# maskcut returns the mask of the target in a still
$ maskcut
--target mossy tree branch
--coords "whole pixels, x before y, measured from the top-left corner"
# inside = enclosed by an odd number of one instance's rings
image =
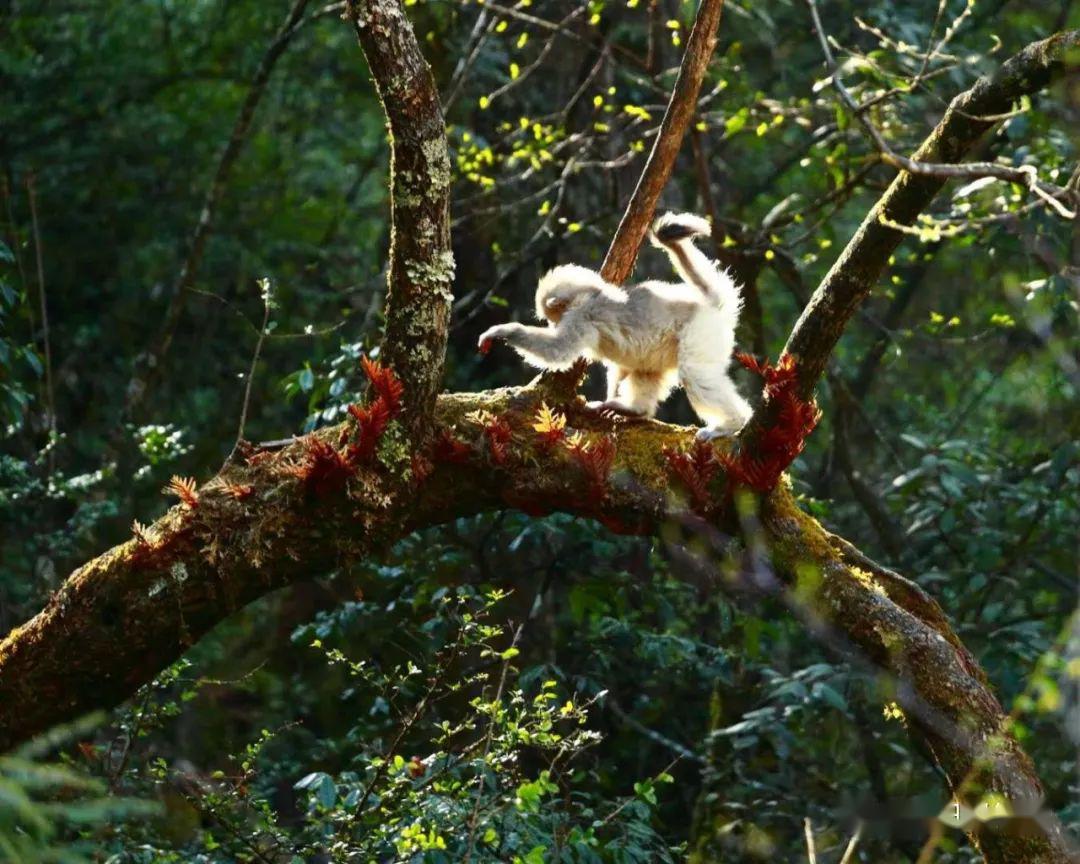
[[[244,464],[231,464],[201,488],[196,506],[179,505],[146,531],[152,545],[133,539],[77,569],[36,617],[0,642],[0,751],[92,708],[116,705],[178,657],[207,631],[247,603],[292,582],[377,556],[406,534],[478,512],[513,507],[537,514],[559,510],[597,519],[618,530],[651,533],[674,520],[769,550],[774,589],[799,599],[798,610],[812,631],[883,671],[896,685],[896,698],[937,757],[958,797],[974,807],[990,789],[1006,796],[1027,831],[1012,832],[1016,819],[978,837],[988,862],[1066,862],[1068,853],[1057,825],[1039,811],[1041,789],[1032,764],[1008,730],[1007,719],[976,662],[954,634],[938,604],[915,584],[873,563],[800,510],[783,484],[762,499],[752,527],[738,517],[724,476],[718,473],[709,485],[710,515],[701,522],[671,498],[682,482],[671,474],[664,449],[688,447],[692,431],[653,421],[611,425],[577,399],[562,406],[571,427],[612,440],[616,452],[601,493],[565,445],[544,449],[531,427],[542,395],[525,388],[439,396],[435,416],[438,430],[450,430],[467,449],[455,459],[435,460],[434,470],[419,486],[410,475],[406,451],[364,468],[338,487],[315,494],[287,470],[305,454],[303,440]],[[508,423],[511,433],[506,459],[495,461],[482,427],[467,417],[482,409]],[[321,441],[336,443],[349,429],[341,425],[317,432]],[[717,591],[744,587],[714,578]],[[714,561],[706,561],[709,574],[719,572]],[[249,490],[240,501],[230,490]]]

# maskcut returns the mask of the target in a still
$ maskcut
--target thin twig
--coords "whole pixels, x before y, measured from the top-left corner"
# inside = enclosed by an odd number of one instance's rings
[[[601,821],[601,827],[610,823],[631,803],[636,800],[636,796],[627,796],[620,804]],[[658,775],[654,775],[654,779],[662,774],[669,774],[674,767],[682,760],[683,756],[676,756]]]
[[[804,832],[807,848],[808,864],[817,864],[817,858],[812,824],[809,817],[804,817]]]
[[[483,767],[487,759],[495,729],[496,717],[493,710],[485,738],[483,753],[480,760],[481,766],[477,773],[476,794],[469,822],[469,831],[464,864],[470,864],[475,846],[475,835],[477,827],[485,777]],[[512,658],[508,657],[503,664],[493,703],[501,703],[510,664]],[[524,626],[524,622],[518,626],[514,634],[510,648],[515,648],[521,636]]]
[[[850,864],[854,859],[854,855],[863,830],[863,823],[859,822],[854,833],[851,838],[839,863],[840,864]]]
[[[253,382],[257,365],[266,336],[272,307],[271,285],[268,279],[264,279],[259,282],[264,308],[264,314],[246,382],[236,441],[232,452],[235,454],[243,439],[249,408]]]
[[[45,366],[46,402],[48,414],[48,426],[51,437],[55,437],[57,427],[55,399],[53,384],[50,334],[43,262],[43,253],[37,213],[36,200],[35,176],[32,172],[27,175],[26,182],[34,243],[39,304],[42,326],[42,336]],[[55,448],[50,447],[48,456],[50,474],[54,468],[55,456]]]
[[[489,22],[489,12],[488,8],[482,8],[475,22],[467,42],[466,47],[455,68],[449,84],[447,94],[442,100],[444,113],[449,113],[459,94],[466,75],[479,54],[484,42],[492,28]]]
[[[622,722],[646,738],[672,751],[680,757],[691,761],[698,765],[706,764],[706,760],[698,753],[691,750],[681,743],[645,725],[624,710],[614,698],[609,694],[604,703]]]

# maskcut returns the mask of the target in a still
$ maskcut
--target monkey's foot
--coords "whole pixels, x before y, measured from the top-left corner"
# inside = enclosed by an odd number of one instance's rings
[[[646,416],[644,412],[634,410],[629,406],[616,400],[609,400],[607,401],[591,401],[586,404],[586,407],[592,410],[597,411],[609,418],[617,417],[636,418],[643,418]]]
[[[735,437],[740,430],[740,427],[730,427],[709,426],[698,429],[695,436],[697,440],[706,442],[721,438],[728,438]]]

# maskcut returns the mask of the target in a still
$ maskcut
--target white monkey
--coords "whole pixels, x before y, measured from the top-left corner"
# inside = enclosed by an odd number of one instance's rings
[[[537,319],[546,320],[549,327],[532,327],[513,322],[492,327],[479,337],[482,351],[494,340],[504,340],[531,364],[544,369],[566,369],[580,356],[604,362],[607,369],[607,400],[589,406],[625,414],[651,417],[676,384],[684,387],[692,407],[706,425],[697,435],[704,439],[735,434],[750,416],[751,408],[738,392],[728,373],[742,301],[734,282],[694,245],[692,237],[711,233],[708,221],[691,214],[667,214],[656,221],[649,236],[654,246],[665,249],[683,282],[647,281],[626,289],[607,283],[598,273],[577,265],[556,266],[539,281],[535,298]]]

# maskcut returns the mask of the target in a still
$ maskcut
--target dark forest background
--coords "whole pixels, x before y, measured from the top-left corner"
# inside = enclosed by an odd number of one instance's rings
[[[147,862],[471,861],[651,862],[684,860],[703,830],[726,837],[729,861],[806,861],[804,819],[811,819],[821,861],[836,862],[861,821],[853,862],[920,862],[935,815],[951,806],[928,753],[918,751],[885,684],[825,650],[778,602],[736,603],[684,578],[661,538],[619,538],[585,519],[504,512],[462,520],[404,541],[369,572],[320,572],[239,612],[121,710],[59,734],[60,752],[0,758],[0,859]],[[308,4],[282,45],[212,209],[212,226],[179,310],[174,290],[239,111],[289,10],[283,2],[145,0],[32,3],[0,2],[0,423],[0,635],[30,618],[72,569],[167,509],[161,490],[173,475],[205,476],[232,451],[249,382],[248,439],[278,438],[338,420],[365,386],[358,359],[378,344],[389,238],[387,140],[381,108],[340,5]],[[1080,516],[1078,323],[1080,232],[1012,183],[953,183],[899,249],[886,278],[843,338],[819,398],[825,418],[791,472],[795,490],[813,515],[935,595],[996,686],[1063,822],[1080,830],[1077,781],[1076,555]],[[537,276],[558,262],[599,265],[661,118],[695,7],[670,0],[407,1],[443,98],[454,165],[453,241],[457,266],[446,388],[475,389],[524,382],[531,375],[507,349],[476,354],[475,337],[492,322],[529,319]],[[696,119],[662,206],[710,214],[718,226],[715,254],[756,290],[762,316],[745,316],[740,347],[776,358],[805,300],[891,177],[830,89],[805,4],[728,2]],[[912,151],[952,97],[1024,45],[1080,22],[1073,2],[829,2],[820,7],[847,84],[899,152]],[[1019,107],[983,144],[977,158],[1038,167],[1040,176],[1064,186],[1077,166],[1080,82],[1075,74]],[[944,831],[926,861],[976,861],[962,833]],[[375,795],[391,818],[360,825],[353,814]],[[645,249],[636,274],[666,277],[666,260]],[[663,420],[693,422],[682,396],[662,408]],[[485,759],[481,795],[468,767]]]

